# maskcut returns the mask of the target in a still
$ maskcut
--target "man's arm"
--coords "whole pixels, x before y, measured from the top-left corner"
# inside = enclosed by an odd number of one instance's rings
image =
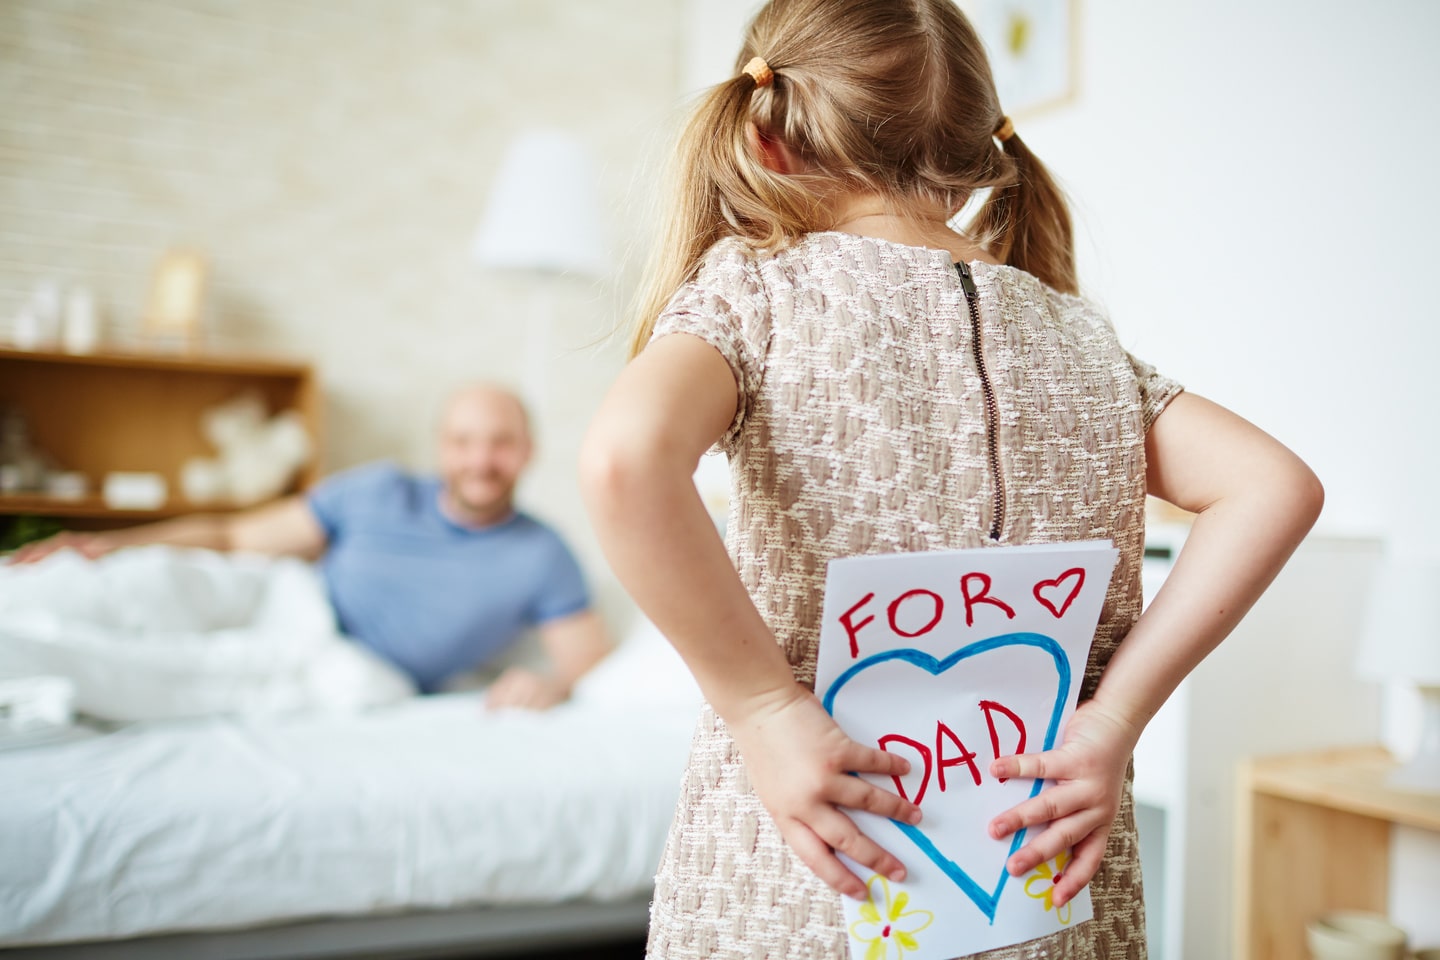
[[[518,667],[507,669],[491,687],[486,700],[488,708],[515,707],[531,709],[546,709],[568,699],[575,683],[590,669],[610,652],[611,646],[603,622],[591,609],[545,622],[539,626],[540,640],[550,663],[550,672],[544,675]]]
[[[325,532],[302,495],[295,495],[272,503],[231,514],[197,514],[116,531],[94,532],[68,532],[22,547],[12,558],[16,564],[38,561],[63,548],[69,547],[92,559],[129,546],[160,544],[228,551],[241,551],[315,559],[323,552],[327,541]]]

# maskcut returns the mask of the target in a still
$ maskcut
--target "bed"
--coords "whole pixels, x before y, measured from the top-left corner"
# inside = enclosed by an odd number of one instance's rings
[[[661,637],[643,624],[580,684],[572,701],[545,713],[484,710],[482,690],[404,699],[365,708],[146,720],[104,729],[76,726],[62,742],[0,751],[0,946],[18,957],[239,957],[412,956],[462,950],[468,955],[607,941],[643,933],[652,878],[669,825],[697,709],[699,693]]]

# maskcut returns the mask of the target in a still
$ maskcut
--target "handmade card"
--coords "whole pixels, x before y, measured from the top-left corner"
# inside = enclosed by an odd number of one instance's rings
[[[920,805],[924,817],[918,827],[858,811],[848,811],[862,831],[900,858],[907,868],[907,880],[897,884],[847,862],[868,884],[868,902],[843,901],[855,960],[952,958],[1040,937],[1092,918],[1088,890],[1056,910],[1050,890],[1069,859],[1065,854],[1020,877],[1010,877],[1003,864],[1025,841],[1027,831],[996,841],[986,831],[991,818],[1041,792],[1045,782],[1026,779],[997,780],[989,774],[990,761],[999,756],[1041,752],[1059,744],[1064,724],[1072,712],[1118,551],[1106,540],[1076,543],[858,557],[832,561],[828,569],[815,689],[823,704],[852,739],[907,757],[911,770],[904,778],[866,777]]]

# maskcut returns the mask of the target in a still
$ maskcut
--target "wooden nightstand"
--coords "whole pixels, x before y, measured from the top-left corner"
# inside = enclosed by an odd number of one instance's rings
[[[1393,824],[1440,832],[1440,795],[1404,792],[1387,788],[1384,777],[1396,764],[1382,748],[1372,746],[1254,760],[1242,765],[1239,778],[1235,906],[1236,960],[1306,960],[1304,925],[1324,912],[1336,909],[1355,909],[1386,913],[1388,900],[1390,833]]]

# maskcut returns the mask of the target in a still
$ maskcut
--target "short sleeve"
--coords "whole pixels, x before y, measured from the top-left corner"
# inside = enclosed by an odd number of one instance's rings
[[[531,623],[541,624],[589,609],[590,599],[583,573],[572,552],[560,537],[547,529],[548,540],[544,568],[539,590],[530,611]]]
[[[726,239],[716,244],[705,256],[694,280],[679,288],[657,320],[650,342],[672,333],[685,333],[698,337],[713,346],[727,362],[737,384],[736,415],[718,445],[722,450],[731,451],[760,390],[770,335],[770,310],[753,252],[736,239]]]
[[[328,540],[333,541],[341,535],[348,521],[362,505],[372,502],[376,492],[399,477],[398,468],[389,463],[375,463],[346,470],[325,479],[306,494],[306,501],[312,513],[324,531]]]
[[[1126,355],[1136,378],[1140,400],[1144,433],[1148,433],[1154,421],[1170,402],[1183,391],[1182,385],[1176,381],[1161,374],[1151,365],[1127,352]]]

